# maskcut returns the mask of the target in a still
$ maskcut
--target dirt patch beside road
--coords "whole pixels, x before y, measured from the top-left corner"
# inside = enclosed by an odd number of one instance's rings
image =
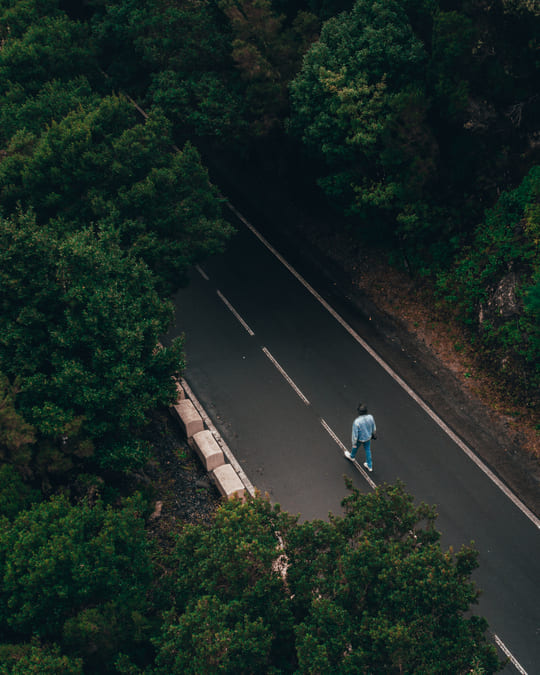
[[[195,453],[188,444],[177,422],[166,408],[153,411],[151,419],[145,430],[144,437],[152,446],[151,458],[140,478],[141,488],[145,482],[151,487],[154,505],[154,511],[150,519],[150,528],[157,537],[170,537],[183,522],[210,522],[221,498],[216,488]]]

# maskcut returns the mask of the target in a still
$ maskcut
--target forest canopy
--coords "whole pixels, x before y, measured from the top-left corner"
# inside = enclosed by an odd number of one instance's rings
[[[472,612],[479,593],[469,578],[477,563],[474,550],[441,551],[433,508],[416,506],[401,486],[383,486],[367,497],[353,490],[344,502],[345,516],[301,524],[263,499],[222,505],[209,522],[179,523],[165,535],[151,535],[151,492],[144,479],[152,448],[144,431],[154,411],[173,402],[185,359],[182,337],[161,350],[157,344],[172,322],[171,295],[186,282],[189,268],[224,248],[234,231],[222,213],[223,198],[210,179],[212,159],[283,177],[302,193],[325,199],[340,235],[361,249],[373,245],[430,289],[451,320],[462,321],[483,359],[532,407],[540,389],[539,57],[540,15],[534,2],[515,0],[169,0],[0,0],[0,669],[0,673],[100,673],[279,672],[492,673],[500,666],[486,636],[487,623]]]
[[[345,501],[345,515],[301,524],[260,497],[243,504],[238,499],[221,504],[210,523],[183,524],[177,531],[174,545],[160,550],[145,534],[145,502],[134,497],[113,508],[96,499],[73,505],[60,495],[20,511],[14,518],[0,518],[1,673],[47,672],[46,667],[74,673],[136,673],[150,675],[262,672],[266,673],[357,672],[364,670],[389,673],[494,673],[499,667],[496,651],[486,638],[486,622],[471,612],[479,593],[469,577],[477,565],[475,552],[467,547],[455,553],[441,551],[433,508],[415,505],[400,485],[383,487],[368,496],[353,490]]]

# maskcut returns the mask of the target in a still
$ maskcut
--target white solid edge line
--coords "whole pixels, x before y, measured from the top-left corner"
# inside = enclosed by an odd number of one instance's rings
[[[262,347],[262,351],[273,364],[283,377],[293,389],[295,392],[304,403],[304,404],[308,406],[311,404],[307,398],[286,372],[272,355],[266,347]]]
[[[223,295],[218,289],[217,291],[217,295],[223,302],[248,333],[250,336],[254,336],[254,332],[243,319],[237,311],[231,304]]]
[[[192,402],[198,412],[201,416],[205,424],[212,434],[222,449],[229,462],[233,467],[251,496],[255,496],[255,489],[243,470],[236,458],[216,428],[184,378],[182,378],[181,383],[187,395]]]
[[[499,637],[494,633],[494,639],[496,643],[519,673],[522,675],[528,675],[527,672],[521,665],[508,649]]]
[[[297,279],[348,332],[409,395],[479,468],[512,502],[536,527],[540,530],[540,520],[495,474],[448,426],[406,383],[355,331],[280,254],[228,201],[227,204],[230,209],[263,244]]]
[[[320,422],[323,427],[341,449],[344,453],[347,449],[331,428],[323,418],[320,418]],[[363,477],[373,489],[376,489],[377,485],[370,477],[366,471],[358,464],[356,460],[353,460],[352,465],[359,471]]]

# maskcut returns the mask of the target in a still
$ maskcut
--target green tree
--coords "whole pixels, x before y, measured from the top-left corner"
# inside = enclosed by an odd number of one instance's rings
[[[172,375],[182,370],[182,342],[179,338],[168,349],[156,350],[159,338],[166,331],[172,316],[172,306],[157,296],[152,275],[145,265],[119,248],[116,235],[106,228],[76,232],[58,240],[54,232],[37,224],[31,213],[0,220],[0,280],[3,287],[0,324],[0,366],[9,377],[18,378],[20,390],[16,400],[17,408],[38,433],[40,439],[33,461],[38,473],[70,469],[74,460],[94,455],[100,466],[120,469],[142,463],[146,449],[136,437],[136,431],[145,423],[147,412],[157,405],[170,403],[175,395]]]
[[[36,639],[30,643],[13,645],[0,645],[0,675],[60,675],[84,675],[82,660],[78,658],[71,658],[61,654],[57,645],[50,646],[40,644]]]
[[[317,173],[318,182],[332,203],[352,216],[355,235],[375,230],[382,245],[401,248],[413,270],[428,273],[450,265],[464,242],[470,243],[470,237],[486,206],[494,203],[502,185],[518,184],[524,174],[537,160],[537,150],[529,141],[537,129],[538,107],[537,55],[538,17],[521,4],[441,3],[435,0],[408,0],[404,2],[379,2],[375,0],[357,0],[352,9],[324,23],[320,39],[307,53],[301,70],[290,84],[292,108],[289,128],[323,164]]]
[[[486,212],[485,221],[478,226],[472,245],[463,251],[462,258],[448,274],[441,275],[439,282],[444,296],[457,310],[459,318],[470,327],[483,349],[484,359],[515,388],[520,397],[534,404],[538,403],[538,389],[540,382],[540,354],[538,306],[535,302],[538,275],[540,268],[540,206],[540,166],[535,166],[515,190],[502,193],[495,206]]]
[[[450,674],[470,672],[473,665],[481,665],[485,673],[498,670],[496,650],[486,642],[486,620],[468,614],[479,593],[469,577],[477,565],[476,552],[465,547],[457,554],[441,551],[438,532],[434,529],[435,511],[426,505],[414,506],[412,497],[398,485],[380,487],[373,493],[365,495],[349,486],[353,493],[344,500],[345,517],[331,517],[330,522],[314,521],[291,529],[286,538],[285,549],[289,563],[287,578],[297,621],[296,634],[300,672],[323,672],[446,673]]]
[[[533,285],[526,289],[526,294],[525,305],[532,318],[536,327],[540,326],[540,274],[536,274]]]
[[[173,560],[175,575],[175,609],[168,615],[157,643],[156,673],[272,672],[347,673],[369,672],[400,673],[468,673],[473,667],[493,674],[499,667],[496,649],[487,642],[485,620],[470,613],[479,593],[469,577],[477,565],[476,551],[465,547],[458,553],[441,551],[438,532],[434,529],[435,510],[425,505],[414,506],[412,497],[399,485],[381,487],[366,496],[349,486],[352,494],[344,500],[345,515],[324,521],[300,522],[259,497],[246,504],[231,501],[219,507],[213,525],[188,525],[181,530]]]
[[[35,441],[35,430],[27,423],[16,409],[15,400],[18,389],[10,383],[6,376],[0,373],[0,462],[8,462],[22,468],[28,464],[31,453],[30,447]]]
[[[341,12],[350,10],[355,0],[272,0],[272,5],[275,12],[279,14],[283,13],[289,18],[295,17],[301,12],[308,12],[318,17],[321,21],[325,21]]]
[[[11,464],[2,464],[0,467],[0,516],[4,516],[8,518],[14,518],[19,512],[29,508],[34,503],[39,501],[41,496],[39,492],[31,487],[23,481],[20,473]]]
[[[184,139],[192,134],[214,137],[237,137],[245,126],[240,115],[241,105],[240,92],[235,83],[237,79],[230,54],[230,32],[225,19],[215,2],[190,0],[172,3],[161,0],[132,0],[122,3],[98,3],[92,22],[94,35],[100,48],[103,67],[117,87],[131,91],[149,106],[153,103],[159,105],[174,122],[178,133]]]
[[[253,134],[263,136],[280,127],[288,111],[288,83],[297,70],[302,56],[318,33],[319,23],[315,16],[306,12],[300,12],[288,23],[285,15],[275,13],[271,0],[220,0],[219,5],[230,21],[232,33],[232,49],[231,54],[244,84],[243,107],[244,116],[249,123]]]
[[[211,526],[186,524],[181,530],[172,562],[175,581],[175,609],[166,619],[162,637],[158,640],[157,673],[192,673],[277,672],[290,672],[294,663],[293,622],[284,580],[277,562],[280,556],[276,527],[283,529],[292,519],[259,498],[253,503],[225,502],[218,510]]]
[[[290,129],[302,138],[305,144],[326,161],[329,173],[318,181],[334,202],[369,226],[376,220],[378,229],[381,217],[392,224],[396,218],[401,219],[403,227],[410,230],[420,227],[426,210],[423,204],[425,187],[436,173],[437,144],[425,123],[428,105],[423,79],[427,55],[420,40],[415,35],[401,3],[358,0],[351,11],[329,20],[324,24],[319,41],[306,54],[301,71],[291,84],[292,111]]]
[[[7,146],[11,138],[19,131],[24,130],[36,136],[55,121],[59,121],[71,111],[81,107],[85,108],[96,106],[99,98],[92,90],[87,78],[83,76],[78,76],[69,81],[53,80],[47,82],[34,94],[28,94],[22,85],[17,82],[10,84],[9,88],[3,91],[0,101],[0,143]]]
[[[112,672],[115,658],[121,651],[136,655],[147,639],[149,607],[146,596],[152,577],[148,545],[141,516],[142,502],[134,498],[127,500],[119,510],[104,506],[99,500],[92,506],[85,502],[72,507],[65,497],[58,496],[20,513],[10,524],[3,520],[0,535],[0,631],[5,641],[28,641],[32,636],[56,641],[64,652],[83,659],[92,672]]]
[[[5,91],[15,83],[23,87],[28,95],[37,93],[46,82],[53,79],[68,80],[75,76],[86,74],[98,76],[97,65],[88,28],[85,24],[71,20],[62,12],[51,10],[51,15],[46,11],[25,15],[23,3],[19,2],[13,8],[0,14],[0,38],[2,42],[0,53],[0,91]],[[16,22],[22,20],[24,28]],[[34,6],[38,3],[28,3]],[[54,5],[58,3],[48,3]]]
[[[101,219],[111,223],[121,232],[121,245],[144,259],[154,269],[162,293],[168,294],[184,283],[187,268],[209,254],[221,250],[233,229],[221,219],[221,203],[195,148],[188,143],[181,152],[173,153],[169,122],[157,110],[143,123],[137,122],[135,108],[123,97],[107,97],[97,104],[71,111],[65,118],[53,123],[38,136],[21,129],[14,135],[0,160],[0,201],[8,214],[20,204],[24,209],[33,208],[39,223],[44,224],[53,218],[56,231],[74,231]]]
[[[93,21],[94,31],[103,55],[104,67],[118,85],[134,91],[148,105],[157,104],[175,124],[175,130],[180,138],[200,137],[231,146],[267,134],[281,126],[287,110],[287,83],[297,68],[302,54],[318,32],[319,20],[305,9],[287,18],[274,10],[269,0],[242,0],[238,2],[223,0],[219,2],[184,0],[172,4],[163,0],[132,0],[124,3],[106,3],[96,14]],[[137,61],[142,65],[142,74],[134,65]]]
[[[456,11],[445,12],[440,11],[435,13],[433,20],[432,43],[432,52],[430,61],[428,78],[432,80],[432,86],[435,96],[438,114],[444,119],[463,125],[467,120],[467,110],[469,102],[470,88],[470,71],[473,61],[472,56],[476,34],[472,19]]]
[[[9,0],[9,2],[3,2],[0,8],[0,29],[4,38],[9,37],[16,39],[20,39],[31,26],[37,24],[46,17],[57,17],[64,14],[59,8],[58,0]]]

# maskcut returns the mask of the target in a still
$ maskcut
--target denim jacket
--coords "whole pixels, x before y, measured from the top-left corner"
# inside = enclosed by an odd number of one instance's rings
[[[360,442],[365,442],[370,440],[376,431],[376,425],[373,416],[369,414],[361,415],[354,420],[352,428],[352,446],[355,447]]]

